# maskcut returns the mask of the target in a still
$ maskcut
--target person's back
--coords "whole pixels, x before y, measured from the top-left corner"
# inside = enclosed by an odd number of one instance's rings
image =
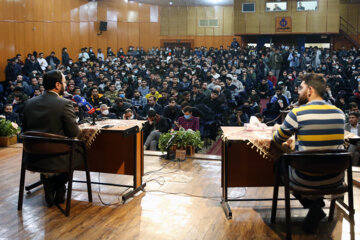
[[[24,131],[30,130],[56,134],[63,135],[69,137],[73,137],[77,136],[79,132],[79,128],[73,120],[75,116],[73,117],[71,112],[64,109],[67,107],[72,109],[72,102],[64,98],[60,98],[56,93],[46,91],[41,95],[32,99],[28,100],[25,106],[24,113]],[[69,116],[65,115],[63,111],[68,111]]]
[[[326,82],[322,75],[316,74],[309,74],[304,77],[299,89],[299,103],[300,107],[292,109],[286,117],[283,123],[280,127],[274,126],[278,130],[273,134],[273,139],[277,144],[281,144],[294,134],[296,135],[296,143],[295,147],[297,151],[339,149],[343,148],[345,117],[343,112],[338,108],[325,102],[323,98],[326,88]],[[304,172],[297,171],[290,167],[289,172],[289,178],[294,184],[309,188],[326,188],[329,186],[337,186],[343,183],[343,172],[325,175],[315,175]],[[304,208],[309,208],[309,211],[303,223],[303,228],[305,232],[310,233],[314,232],[320,223],[320,220],[326,216],[322,209],[324,205],[323,196],[307,196],[293,195],[303,204]]]
[[[44,85],[46,92],[39,96],[28,100],[24,109],[23,128],[24,132],[29,131],[37,131],[47,133],[62,135],[69,137],[74,137],[78,135],[80,130],[76,123],[76,117],[73,106],[72,101],[60,97],[64,92],[66,85],[65,76],[58,70],[54,70],[44,74]],[[41,173],[41,178],[45,192],[45,199],[49,207],[55,204],[63,203],[65,200],[65,195],[66,189],[65,185],[69,177],[68,173],[53,174]],[[41,169],[52,170],[57,171],[61,169],[68,169],[69,156],[66,154],[57,155],[53,156],[28,154],[24,152],[23,160],[29,166]],[[75,145],[75,156],[73,160],[73,165],[77,166],[82,163],[83,157],[82,149],[79,145]]]

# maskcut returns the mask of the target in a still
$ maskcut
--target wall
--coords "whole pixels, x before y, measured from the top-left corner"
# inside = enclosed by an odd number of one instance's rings
[[[13,57],[18,53],[22,54],[24,59],[26,54],[34,51],[43,52],[47,57],[53,49],[59,58],[61,57],[61,49],[66,46],[71,57],[75,58],[82,47],[91,46],[95,49],[102,48],[104,52],[108,46],[112,47],[113,51],[117,51],[121,47],[127,49],[129,45],[138,46],[142,46],[146,49],[155,46],[159,46],[160,26],[158,7],[132,2],[125,0],[102,0],[98,2],[90,2],[87,0],[8,0],[0,2],[0,81],[4,80],[4,70],[6,66],[6,59]],[[102,35],[97,35],[99,27],[99,21],[108,21],[107,31],[102,33]]]
[[[190,39],[194,41],[194,46],[218,47],[221,45],[225,46],[230,45],[234,37],[233,32],[233,26],[234,22],[233,15],[233,7],[223,7],[219,6],[211,7],[183,7],[169,6],[169,7],[160,7],[160,38],[164,40],[171,40],[178,39],[185,40]],[[199,27],[199,19],[218,19],[219,25],[218,27]]]
[[[341,0],[339,6],[339,12],[340,16],[346,20],[348,22],[360,32],[360,3],[346,3],[346,1],[345,0]]]
[[[312,11],[300,12],[296,10],[296,0],[288,0],[287,5],[288,11],[284,12],[265,12],[265,0],[234,0],[234,34],[275,34],[275,17],[291,16],[292,22],[292,33],[339,33],[339,0],[318,0],[318,11]],[[242,2],[255,2],[256,6],[256,13],[242,13]]]

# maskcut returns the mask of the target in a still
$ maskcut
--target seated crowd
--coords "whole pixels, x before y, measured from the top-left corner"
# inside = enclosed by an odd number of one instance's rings
[[[156,142],[161,132],[182,127],[186,129],[200,130],[202,137],[216,138],[219,126],[223,125],[240,126],[248,122],[252,115],[267,122],[275,123],[282,111],[296,105],[298,97],[298,87],[304,74],[308,72],[323,73],[328,84],[325,100],[337,106],[346,113],[357,112],[360,101],[360,50],[354,48],[335,51],[329,49],[309,48],[298,49],[285,46],[256,49],[252,47],[242,48],[235,40],[226,48],[214,48],[198,47],[194,49],[180,48],[153,48],[146,51],[142,48],[129,47],[127,54],[121,49],[115,54],[109,46],[104,54],[99,48],[96,54],[92,48],[82,48],[76,59],[71,59],[65,47],[62,52],[61,62],[54,52],[44,58],[44,54],[35,52],[27,55],[24,63],[20,54],[9,60],[5,71],[7,80],[0,83],[0,114],[4,115],[8,120],[16,122],[21,126],[22,114],[25,102],[30,98],[40,95],[44,90],[42,77],[45,72],[54,69],[58,69],[66,75],[67,85],[65,97],[82,96],[96,109],[98,118],[123,119],[139,119],[148,120],[145,126],[145,147],[156,151]],[[88,117],[86,111],[74,103],[74,108],[80,122]]]

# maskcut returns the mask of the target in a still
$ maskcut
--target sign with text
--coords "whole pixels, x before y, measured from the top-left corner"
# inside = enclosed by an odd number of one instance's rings
[[[292,26],[291,17],[276,17],[276,27],[275,32],[292,32]]]

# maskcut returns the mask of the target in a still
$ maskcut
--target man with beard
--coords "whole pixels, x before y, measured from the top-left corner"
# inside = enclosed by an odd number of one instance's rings
[[[344,142],[344,131],[345,117],[343,112],[335,106],[329,104],[322,99],[326,90],[326,82],[322,75],[318,74],[308,74],[303,77],[302,82],[299,88],[299,107],[292,109],[286,117],[282,125],[274,127],[273,141],[278,144],[282,144],[295,133],[296,135],[296,145],[296,151],[317,150],[338,149],[342,147]],[[301,202],[304,208],[310,208],[303,222],[303,230],[308,233],[313,233],[317,228],[321,219],[326,216],[322,209],[324,205],[323,196],[309,196],[305,197],[297,195],[295,197]],[[343,173],[317,176],[310,175],[306,173],[296,171],[290,168],[289,173],[290,181],[308,188],[325,188],[330,185],[342,184],[343,178]]]
[[[60,97],[64,92],[66,85],[65,77],[60,70],[53,70],[44,74],[43,83],[46,91],[41,95],[27,101],[24,110],[23,128],[24,132],[29,131],[35,131],[53,134],[62,135],[71,138],[75,137],[79,134],[80,130],[77,124],[72,101],[64,98]],[[41,179],[44,187],[46,204],[50,207],[54,204],[64,203],[66,189],[65,185],[68,180],[68,173],[53,174],[41,173]],[[53,170],[68,168],[68,156],[66,155],[47,157],[24,154],[24,161],[31,167],[41,168],[43,165],[45,169]],[[74,166],[78,166],[82,161],[82,155],[80,148],[76,148],[74,162]]]

